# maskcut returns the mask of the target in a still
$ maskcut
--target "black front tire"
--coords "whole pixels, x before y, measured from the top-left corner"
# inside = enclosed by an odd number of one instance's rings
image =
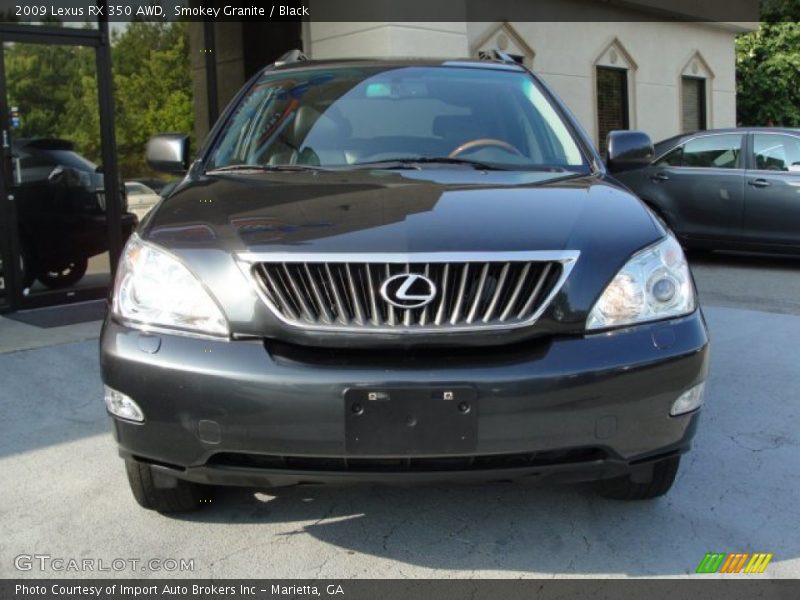
[[[603,497],[619,500],[645,500],[657,498],[667,493],[673,485],[679,468],[680,456],[673,456],[657,462],[647,468],[651,470],[648,476],[642,477],[640,473],[638,477],[633,474],[597,482],[597,492]]]
[[[134,460],[126,460],[126,471],[131,490],[138,504],[144,508],[162,513],[183,512],[193,511],[208,505],[211,501],[213,489],[212,487],[181,480],[172,476],[160,473],[155,474],[150,466]]]
[[[70,261],[64,265],[54,266],[46,266],[36,275],[41,283],[50,289],[59,289],[72,286],[80,281],[86,274],[88,267],[88,258],[78,258]]]

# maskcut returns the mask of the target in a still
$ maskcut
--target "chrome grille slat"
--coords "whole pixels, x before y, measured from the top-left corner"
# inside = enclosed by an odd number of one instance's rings
[[[514,307],[521,292],[529,271],[531,267],[531,263],[526,263],[517,278],[517,283],[512,293],[510,298],[507,302],[505,308],[502,312],[499,319],[502,323],[506,320],[513,310]]]
[[[344,269],[347,280],[347,286],[350,292],[351,302],[351,306],[352,306],[356,323],[361,324],[365,323],[364,316],[364,309],[363,309],[355,281],[351,272],[350,264],[345,262]]]
[[[473,303],[467,316],[466,321],[469,325],[473,322],[483,299],[483,293],[491,263],[485,263],[481,271],[480,277],[474,297]]]
[[[430,305],[425,305],[422,309],[419,318],[419,322],[418,320],[419,325],[424,326],[427,321],[428,312]],[[431,277],[431,273],[430,264],[426,262],[423,272],[426,277]]]
[[[448,302],[448,291],[449,267],[450,267],[449,263],[445,263],[443,270],[441,291],[440,292],[441,298],[434,323],[438,326],[441,325],[445,317],[445,313]]]
[[[387,310],[387,324],[391,326],[395,326],[395,310],[393,306],[387,303],[386,302]],[[386,279],[392,275],[391,269],[391,265],[387,263],[385,266],[386,274]]]
[[[459,286],[456,295],[455,305],[450,320],[450,325],[455,325],[460,318],[462,308],[464,301],[464,295],[466,288],[469,272],[470,263],[463,263],[461,270],[461,274]]]
[[[313,323],[316,319],[315,313],[312,310],[308,303],[308,295],[301,290],[298,284],[297,279],[290,271],[288,266],[285,262],[282,266],[284,274],[288,283],[289,290],[294,293],[292,297],[295,302],[300,308],[301,311],[309,322]]]
[[[303,266],[305,277],[312,291],[318,307],[322,319],[325,323],[329,323],[333,322],[333,318],[329,308],[328,307],[326,299],[324,299],[318,282],[314,275],[312,275],[309,265],[306,262]]]
[[[505,263],[502,268],[501,272],[497,281],[494,293],[491,301],[482,320],[485,324],[490,321],[499,302],[511,264],[509,263]]]
[[[377,301],[379,292],[373,282],[372,267],[370,264],[366,264],[366,269],[368,292],[371,314],[371,320],[372,324],[378,326],[381,322],[381,314],[380,314]]]
[[[341,292],[341,297],[346,313],[346,317],[348,321],[352,321],[354,316],[354,312],[350,295],[348,292],[348,285],[344,271],[344,264],[338,264],[333,266],[333,272],[335,276],[335,280],[337,287]]]
[[[403,324],[407,327],[411,325],[413,310],[405,309],[403,317]],[[406,274],[411,272],[411,264],[406,264],[405,270]]]
[[[269,285],[270,294],[275,296],[277,298],[280,305],[290,319],[296,319],[297,317],[294,309],[286,296],[275,278],[266,265],[263,265],[261,271],[266,281]]]
[[[545,310],[563,284],[578,257],[578,252],[519,253],[431,254],[370,255],[316,255],[283,253],[277,256],[265,254],[257,260],[243,261],[243,265],[254,277],[263,300],[280,320],[290,325],[308,329],[362,332],[431,332],[455,330],[489,330],[532,325]],[[380,292],[388,277],[405,273],[421,275],[428,279],[428,288],[436,293],[426,306],[394,307]],[[416,278],[406,301],[412,304],[424,281]],[[402,281],[392,285],[395,292]]]
[[[333,295],[338,315],[338,321],[345,324],[349,322],[346,311],[335,280],[330,268],[330,264],[326,263],[324,266],[327,276],[328,282],[330,286],[331,294]]]
[[[548,263],[542,270],[533,290],[517,316],[518,319],[523,317],[530,309],[530,308],[538,296],[550,272],[552,265]]]

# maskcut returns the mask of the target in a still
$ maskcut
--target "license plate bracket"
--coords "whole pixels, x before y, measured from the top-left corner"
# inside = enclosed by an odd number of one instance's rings
[[[471,386],[400,388],[383,387],[379,388],[353,388],[346,390],[344,397],[346,453],[366,456],[383,456],[440,455],[475,451],[477,440],[478,410],[477,390]]]

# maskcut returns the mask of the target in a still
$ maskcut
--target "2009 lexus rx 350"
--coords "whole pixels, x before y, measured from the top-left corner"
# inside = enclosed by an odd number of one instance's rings
[[[151,165],[169,171],[185,170],[185,179],[151,211],[128,242],[118,268],[111,309],[100,340],[105,399],[133,493],[142,506],[160,511],[187,510],[201,505],[215,485],[270,486],[344,481],[395,482],[443,480],[596,480],[601,494],[626,499],[652,498],[667,492],[696,428],[707,370],[708,338],[689,269],[679,244],[642,202],[615,182],[606,171],[638,164],[652,156],[650,139],[638,132],[611,133],[606,167],[573,117],[534,74],[507,61],[404,61],[288,61],[263,69],[235,98],[190,166],[186,137],[171,133],[152,139],[147,150]]]

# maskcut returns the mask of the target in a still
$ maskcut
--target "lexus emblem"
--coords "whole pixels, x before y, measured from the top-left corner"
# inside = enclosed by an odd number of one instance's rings
[[[390,304],[401,309],[411,309],[423,307],[433,301],[436,295],[436,287],[433,281],[424,275],[412,273],[402,273],[387,278],[383,283],[380,289],[380,295]]]

